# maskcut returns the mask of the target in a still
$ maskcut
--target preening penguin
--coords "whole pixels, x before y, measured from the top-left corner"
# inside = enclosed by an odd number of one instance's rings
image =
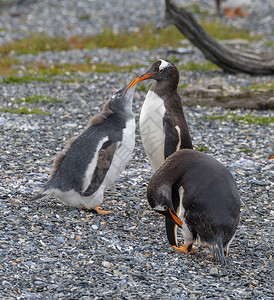
[[[167,157],[177,150],[184,148],[188,148],[192,149],[192,143],[187,124],[185,118],[180,97],[177,91],[179,80],[179,74],[178,70],[174,64],[167,60],[161,59],[152,64],[152,65],[148,71],[137,79],[133,84],[148,79],[152,79],[156,80],[150,88],[142,107],[140,117],[140,132],[145,151],[154,172],[159,168]]]
[[[189,149],[184,149],[176,152],[167,158],[163,165],[160,168],[152,177],[147,188],[147,196],[150,206],[156,211],[162,214],[172,222],[183,228],[184,245],[179,247],[177,241],[176,232],[172,232],[171,229],[176,230],[176,227],[167,227],[167,236],[170,244],[176,249],[184,253],[195,252],[192,246],[197,238],[206,243],[210,246],[214,260],[224,264],[225,260],[224,250],[228,256],[228,248],[234,236],[239,222],[240,210],[240,199],[235,180],[229,171],[219,162],[215,159],[203,153]],[[176,211],[174,205],[178,207]]]
[[[106,211],[102,211],[99,206],[103,201],[104,193],[105,189],[113,184],[130,159],[135,143],[135,119],[132,110],[132,104],[135,87],[133,88],[126,86],[115,93],[110,100],[106,102],[101,113],[91,118],[85,131],[76,138],[71,139],[63,151],[57,157],[54,162],[49,181],[45,185],[40,193],[34,199],[50,196],[56,197],[64,203],[76,207],[86,207],[93,208],[102,213],[107,213]]]

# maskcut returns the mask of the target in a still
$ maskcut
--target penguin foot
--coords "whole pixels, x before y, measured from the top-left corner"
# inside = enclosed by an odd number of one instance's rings
[[[114,212],[112,211],[107,211],[103,210],[101,206],[96,206],[92,208],[88,207],[86,207],[86,206],[82,208],[85,210],[90,210],[99,214],[109,214]]]
[[[251,15],[249,13],[245,12],[242,11],[241,8],[237,8],[235,11],[235,16],[241,16],[245,17]]]
[[[213,256],[214,255],[210,254],[206,257],[211,258],[213,258]],[[225,257],[228,258],[229,256],[228,255],[228,251],[226,251],[226,253]]]
[[[237,16],[233,13],[232,12],[230,8],[226,8],[225,11],[225,15],[230,18],[233,18]]]
[[[193,247],[192,248],[192,245],[190,250],[189,247],[190,245],[184,244],[184,245],[179,247],[175,246],[173,246],[171,247],[183,253],[188,254],[188,253],[192,254],[197,253]]]

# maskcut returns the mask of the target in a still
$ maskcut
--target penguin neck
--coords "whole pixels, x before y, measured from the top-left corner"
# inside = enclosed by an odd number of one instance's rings
[[[177,91],[177,84],[171,84],[168,81],[158,82],[157,81],[151,86],[150,91],[154,92],[164,102],[165,112],[173,121],[176,127],[175,127],[177,131],[180,130],[179,134],[181,139],[181,144],[180,148],[187,148],[192,149],[193,147],[191,137],[189,132],[188,125],[185,118],[184,113],[182,106],[181,99]]]
[[[152,91],[155,93],[164,100],[166,97],[166,95],[177,93],[178,80],[174,80],[157,81],[153,83],[150,89]]]
[[[124,116],[129,119],[133,117],[134,117],[132,110],[132,104],[133,100],[132,99],[125,102],[120,102],[110,103],[111,108],[115,113],[115,114],[119,115]]]

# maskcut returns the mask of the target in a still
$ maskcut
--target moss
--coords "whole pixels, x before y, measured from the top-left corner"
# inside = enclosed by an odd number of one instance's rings
[[[226,26],[222,25],[222,23],[220,19],[216,19],[212,21],[208,22],[207,20],[203,19],[201,19],[200,23],[206,32],[215,38],[220,40],[241,39],[245,39],[251,41],[259,40],[263,37],[259,35],[250,35],[250,33],[245,29],[238,28],[234,26]]]
[[[104,28],[102,32],[94,36],[83,37],[81,36],[74,36],[69,39],[62,37],[50,37],[45,34],[33,34],[29,37],[0,46],[0,54],[6,55],[12,51],[15,55],[26,54],[36,54],[45,51],[64,51],[72,49],[80,49],[85,48],[90,49],[107,47],[112,48],[139,49],[153,49],[158,47],[169,46],[175,47],[179,46],[179,41],[186,38],[179,32],[175,26],[171,26],[160,30],[156,30],[155,26],[149,23],[148,25],[141,27],[135,32],[124,31],[116,34],[112,29]],[[223,26],[220,20],[208,21],[202,19],[200,23],[209,34],[218,39],[228,39],[241,38],[251,40],[256,40],[261,39],[261,36],[251,36],[248,31],[234,27]],[[87,16],[83,16],[82,17],[87,18]]]
[[[179,84],[178,88],[185,88],[189,85],[186,83],[184,83],[180,85]]]
[[[250,86],[246,86],[241,89],[248,90],[262,90],[260,89],[269,90],[273,90],[274,88],[274,82],[272,81],[270,82],[264,82],[260,83],[252,82]]]
[[[217,66],[209,61],[207,61],[204,63],[196,63],[195,61],[191,61],[184,65],[180,65],[179,68],[178,66],[179,70],[192,70],[203,71],[207,71],[218,70],[219,69],[218,66]]]
[[[53,97],[52,98],[44,95],[41,96],[35,95],[33,96],[18,98],[14,100],[9,99],[5,99],[6,102],[14,102],[19,104],[22,103],[45,103],[43,104],[50,103],[57,103],[64,102],[64,100]]]
[[[82,21],[85,21],[90,19],[90,15],[86,15],[88,14],[84,15],[78,16],[78,19]]]
[[[139,85],[141,86],[137,86],[136,90],[139,91],[141,91],[146,92],[147,90],[147,88],[143,85]]]
[[[8,113],[19,114],[33,114],[46,115],[50,115],[50,113],[45,112],[41,110],[38,108],[32,109],[32,110],[28,107],[23,107],[21,108],[0,108],[0,112]]]
[[[202,9],[200,5],[198,4],[192,4],[188,5],[182,7],[190,11],[191,13],[199,15],[206,15],[210,12],[208,10]]]
[[[215,120],[230,120],[234,122],[241,123],[256,124],[260,125],[265,124],[269,124],[274,123],[274,115],[273,117],[253,116],[251,114],[247,114],[243,116],[238,115],[234,113],[229,113],[231,114],[222,115],[218,115],[214,114],[210,116],[205,117],[205,118]]]
[[[0,82],[9,84],[20,83],[29,83],[35,81],[48,82],[52,82],[57,80],[56,76],[70,76],[76,74],[80,72],[85,73],[94,72],[99,73],[122,72],[131,72],[135,69],[143,66],[136,64],[126,66],[122,66],[115,64],[100,63],[80,64],[58,64],[50,66],[40,63],[25,66],[25,72],[23,75],[17,76],[15,70],[11,70],[12,75],[9,75],[9,71],[7,69],[7,77],[3,78]],[[65,81],[68,82],[74,82],[80,80],[76,78],[71,78]]]
[[[269,40],[270,41],[266,41],[264,44],[264,46],[269,47],[274,47],[274,42]]]
[[[21,62],[17,59],[5,56],[2,56],[2,58],[0,54],[0,76],[5,76],[8,74],[16,74],[18,71],[18,66],[16,70],[16,68],[20,63]]]
[[[56,80],[57,79],[45,77],[33,75],[27,74],[22,75],[24,76],[17,76],[11,75],[7,77],[0,80],[1,83],[11,84],[24,83],[29,83],[34,81],[47,82],[52,82]]]
[[[201,146],[194,149],[201,152],[208,152],[208,148],[204,147],[205,146]]]

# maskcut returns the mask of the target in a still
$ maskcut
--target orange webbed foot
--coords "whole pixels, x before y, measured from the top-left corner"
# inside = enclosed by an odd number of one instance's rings
[[[235,11],[235,16],[241,16],[245,17],[251,15],[249,13],[245,12],[243,12],[241,8],[237,8]]]
[[[188,249],[189,245],[185,244],[184,245],[179,247],[175,246],[172,246],[173,249],[174,247],[174,249],[186,254],[190,253],[191,254],[197,253],[193,247],[189,250]]]
[[[232,12],[230,8],[226,8],[225,11],[225,15],[230,18],[233,18],[237,16],[233,13]]]
[[[107,211],[103,210],[101,206],[96,206],[92,208],[84,206],[83,209],[85,210],[89,210],[94,211],[99,214],[106,214],[115,213],[112,211]]]

